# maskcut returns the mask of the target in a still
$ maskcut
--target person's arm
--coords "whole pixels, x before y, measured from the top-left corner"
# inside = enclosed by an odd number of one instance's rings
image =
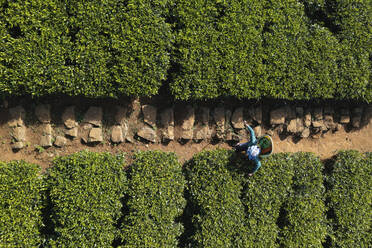
[[[247,174],[250,176],[251,176],[261,167],[261,163],[259,159],[257,158],[253,161],[255,161],[255,165],[256,165],[252,173]]]
[[[254,131],[250,126],[250,125],[247,124],[247,122],[244,122],[245,126],[247,130],[248,132],[249,130],[250,136],[250,142],[251,144],[255,144],[256,142],[256,137]]]

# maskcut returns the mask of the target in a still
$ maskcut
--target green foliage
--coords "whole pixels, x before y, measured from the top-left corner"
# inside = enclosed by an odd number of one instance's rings
[[[292,188],[289,195],[284,202],[284,209],[286,222],[281,232],[280,247],[323,247],[322,243],[323,243],[327,234],[326,208],[324,203],[325,193],[325,189],[323,183],[323,176],[322,174],[323,166],[319,158],[310,153],[304,153],[300,152],[293,155],[293,173]]]
[[[336,161],[334,165],[333,172],[328,180],[332,189],[328,192],[329,202],[329,207],[332,212],[332,223],[334,232],[333,237],[333,247],[368,247],[371,243],[371,239],[372,201],[372,196],[371,192],[372,186],[372,157],[371,153],[364,155],[356,151],[342,151],[338,153]]]
[[[261,161],[262,165],[259,171],[258,171],[251,177],[245,177],[245,189],[242,195],[242,201],[246,209],[246,220],[248,227],[248,238],[249,242],[247,247],[257,247],[261,248],[270,247],[278,247],[277,239],[280,230],[279,226],[283,226],[283,223],[278,222],[281,206],[285,203],[287,195],[291,192],[291,184],[293,173],[292,167],[294,166],[291,155],[283,153],[281,154],[275,154]]]
[[[207,1],[193,0],[178,4],[174,12],[178,20],[175,59],[180,69],[174,76],[175,80],[169,86],[177,99],[206,99],[224,96],[233,96],[239,98],[257,98],[267,97],[285,99],[303,99],[324,98],[355,99],[371,101],[371,64],[369,60],[371,53],[371,8],[365,0],[354,4],[344,0],[332,2],[338,2],[332,10],[335,17],[329,17],[321,11],[331,3],[320,1],[281,0],[277,1]],[[346,35],[334,32],[330,25],[347,31]],[[349,40],[344,37],[355,37],[353,32],[357,32],[356,37]],[[327,20],[319,21],[319,15]]]
[[[0,247],[39,247],[41,240],[40,230],[42,226],[41,208],[42,204],[41,192],[43,189],[43,184],[40,175],[40,167],[36,165],[27,163],[23,161],[13,161],[8,163],[0,162]]]
[[[174,153],[166,153],[158,151],[146,151],[136,153],[133,163],[130,168],[129,175],[130,180],[129,185],[127,208],[129,212],[125,217],[122,231],[123,247],[177,247],[178,243],[178,239],[181,234],[183,229],[182,224],[176,222],[176,218],[180,216],[186,204],[183,194],[185,185],[185,180],[182,173],[182,167]]]
[[[113,156],[107,153],[95,153],[86,151],[82,151],[66,157],[59,157],[54,160],[53,165],[48,172],[47,178],[47,182],[52,208],[52,213],[51,217],[55,227],[56,237],[50,240],[51,247],[109,247],[118,236],[118,230],[115,226],[121,214],[122,204],[120,200],[127,189],[127,183],[124,168],[124,159],[122,155]]]
[[[116,97],[122,95],[134,96],[143,95],[150,96],[157,93],[162,80],[166,79],[166,73],[169,66],[169,61],[172,38],[170,25],[165,22],[165,8],[168,2],[164,0],[150,1],[146,0],[134,1],[115,0],[91,1],[25,0],[27,1],[0,1],[0,36],[2,41],[0,45],[0,92],[4,95],[30,95],[38,97],[53,94],[62,94],[92,97]]]
[[[231,152],[224,150],[216,150],[202,152],[194,156],[192,160],[186,165],[186,172],[188,183],[188,188],[191,204],[193,207],[193,212],[192,221],[195,231],[191,238],[191,247],[247,247],[247,241],[246,237],[248,230],[244,223],[244,207],[239,197],[241,193],[242,186],[238,180],[234,180],[232,174],[228,169],[230,162]]]
[[[156,94],[161,84],[161,80],[165,80],[169,62],[169,50],[171,46],[172,36],[169,24],[165,23],[162,10],[168,1],[152,1],[142,0],[118,1],[114,0],[96,1],[74,1],[67,2],[67,12],[70,17],[69,35],[73,36],[73,48],[70,54],[70,58],[74,72],[72,89],[65,87],[66,94],[75,95],[83,95],[92,97],[125,95],[132,96],[144,95],[149,96]]]
[[[41,96],[63,91],[61,83],[71,76],[71,71],[65,64],[66,55],[70,49],[70,45],[69,40],[66,34],[66,26],[67,18],[63,10],[63,4],[59,1],[48,0],[44,1],[38,0],[17,0],[13,1],[0,1],[0,36],[1,40],[0,47],[0,94],[13,96],[24,95]]]

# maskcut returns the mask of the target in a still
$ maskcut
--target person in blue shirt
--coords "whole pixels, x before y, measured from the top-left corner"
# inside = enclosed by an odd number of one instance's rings
[[[261,163],[259,157],[261,150],[259,146],[257,144],[257,139],[253,130],[246,122],[244,122],[246,129],[249,131],[250,135],[250,141],[245,143],[239,143],[235,146],[235,150],[238,152],[245,151],[247,156],[249,160],[251,160],[255,162],[255,167],[252,173],[247,174],[251,176],[261,167]]]

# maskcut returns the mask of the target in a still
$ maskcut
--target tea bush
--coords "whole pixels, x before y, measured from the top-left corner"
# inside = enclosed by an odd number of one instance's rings
[[[245,177],[245,185],[242,196],[242,201],[246,210],[246,221],[248,228],[248,232],[247,233],[249,242],[246,247],[279,247],[277,240],[279,236],[280,227],[284,225],[279,218],[282,206],[285,202],[288,195],[291,191],[291,185],[293,174],[293,168],[294,164],[292,158],[289,154],[284,153],[282,154],[275,154],[267,158],[261,160],[262,166],[252,177]]]
[[[124,219],[122,230],[123,247],[177,247],[178,243],[178,239],[182,232],[184,226],[176,220],[181,214],[186,204],[186,202],[183,196],[185,184],[185,180],[182,173],[182,167],[174,153],[168,153],[157,151],[136,152],[133,163],[129,171],[129,187],[126,205],[128,212]]]
[[[325,189],[323,183],[323,173],[322,175],[323,166],[319,158],[311,153],[305,153],[299,152],[292,155],[293,163],[293,178],[290,192],[284,201],[283,207],[285,215],[283,217],[286,221],[281,231],[280,246],[283,247],[322,247],[328,231],[327,227],[325,199]]]
[[[239,197],[240,197],[242,186],[239,181],[234,180],[228,168],[230,162],[231,152],[224,150],[215,150],[202,152],[194,156],[186,165],[186,175],[190,199],[189,200],[192,207],[192,222],[194,230],[189,242],[191,247],[247,247],[247,240],[246,236],[249,231],[244,222],[244,207]]]
[[[43,183],[40,174],[40,167],[34,164],[30,164],[23,161],[13,161],[8,163],[0,162],[0,247],[39,247],[42,241],[40,230],[42,226],[42,213],[41,215]]]
[[[328,180],[331,185],[331,189],[328,193],[330,201],[329,207],[332,212],[331,219],[334,233],[332,241],[333,247],[368,247],[371,243],[371,235],[370,235],[372,215],[371,207],[372,197],[371,191],[372,187],[372,158],[371,153],[364,155],[356,151],[342,151],[338,153],[336,161],[334,165],[333,171]]]
[[[119,237],[118,228],[115,226],[121,216],[122,203],[120,201],[127,189],[127,185],[126,176],[124,170],[124,160],[123,155],[119,155],[115,156],[108,153],[98,153],[83,151],[68,156],[55,158],[53,165],[48,172],[46,180],[48,187],[50,200],[52,207],[52,213],[50,217],[54,224],[56,236],[51,238],[49,242],[52,247],[108,247]]]
[[[118,1],[114,0],[96,1],[83,1],[31,0],[19,1],[0,1],[0,36],[2,41],[0,45],[0,94],[8,96],[22,95],[29,95],[37,97],[56,94],[76,95],[95,98],[100,97],[136,96],[143,95],[150,96],[156,94],[164,79],[169,66],[170,52],[173,37],[170,25],[165,22],[167,0],[151,1]]]

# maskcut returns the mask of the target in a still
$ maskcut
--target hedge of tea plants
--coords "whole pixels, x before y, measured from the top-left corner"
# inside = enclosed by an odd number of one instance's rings
[[[370,228],[371,224],[372,153],[362,153],[355,151],[340,151],[332,162],[323,163],[312,153],[280,153],[261,160],[262,166],[251,178],[249,174],[254,166],[244,155],[228,150],[220,149],[198,153],[182,166],[175,154],[156,151],[136,152],[130,164],[125,166],[124,156],[84,151],[55,159],[52,166],[42,175],[38,166],[21,161],[0,163],[0,247],[196,247],[367,247],[371,242]]]
[[[262,167],[251,177],[244,177],[243,179],[245,187],[242,193],[242,200],[246,209],[246,216],[245,220],[248,227],[248,235],[249,245],[246,247],[278,247],[278,241],[280,232],[280,228],[284,225],[283,220],[279,219],[283,205],[291,191],[291,184],[293,176],[293,172],[292,169],[294,165],[293,161],[289,154],[284,153],[282,154],[275,154],[267,158],[262,161]]]
[[[178,247],[178,237],[183,233],[183,225],[175,220],[181,215],[186,204],[183,194],[185,185],[185,180],[182,171],[182,167],[174,153],[166,153],[158,151],[146,151],[135,153],[134,162],[130,167],[128,175],[129,179],[129,185],[126,205],[128,213],[124,219],[122,227],[122,233],[123,247],[133,248],[138,247]]]
[[[49,244],[53,247],[110,247],[114,241],[119,237],[118,229],[115,225],[121,216],[122,205],[121,199],[127,190],[127,181],[124,169],[124,157],[121,155],[114,156],[108,153],[96,153],[83,151],[72,155],[55,159],[46,179],[51,207],[51,213],[50,217],[54,225],[54,237],[50,237]]]
[[[0,91],[2,95],[23,95],[42,96],[56,94],[76,95],[90,97],[116,97],[122,95],[134,96],[139,95],[151,96],[156,93],[166,75],[169,64],[169,56],[172,37],[170,25],[165,22],[164,11],[167,1],[139,1],[131,0],[127,1],[119,0],[91,1],[27,0],[5,1],[0,1],[0,35],[1,39],[0,48]]]
[[[41,209],[43,204],[42,198],[43,186],[43,181],[39,178],[41,171],[38,165],[27,163],[23,161],[13,161],[8,163],[0,162],[0,247],[12,248],[13,247],[38,247],[42,241],[40,231],[43,225],[41,213]]]
[[[372,172],[372,154],[368,153],[364,155],[356,151],[343,151],[338,154],[331,174],[328,179],[332,189],[328,192],[329,202],[329,207],[331,211],[331,216],[333,230],[332,241],[333,247],[350,247],[354,246],[363,247],[369,247],[372,241],[371,234],[372,208],[372,182],[371,178]]]
[[[280,237],[280,247],[322,247],[327,235],[327,227],[325,199],[325,188],[323,184],[323,166],[319,158],[310,153],[296,153],[293,155],[293,175],[291,189],[283,204],[284,213],[282,217],[284,222]]]
[[[192,223],[194,232],[189,239],[190,247],[247,247],[247,234],[249,231],[244,222],[244,207],[239,197],[242,189],[241,183],[233,178],[226,165],[229,164],[231,154],[225,150],[216,150],[198,153],[186,166],[187,187],[189,191],[189,199],[191,207],[192,216]]]
[[[211,99],[221,97],[233,97],[241,99],[271,98],[297,100],[320,99],[351,99],[372,102],[372,96],[372,25],[372,8],[369,0],[350,1],[346,0],[286,0],[216,1],[194,0],[187,1],[167,0],[106,0],[102,1],[16,0],[12,1],[2,0],[0,6],[0,96],[30,95],[36,97],[60,94],[91,97],[152,96],[158,93],[161,86],[170,91],[175,99]]]

